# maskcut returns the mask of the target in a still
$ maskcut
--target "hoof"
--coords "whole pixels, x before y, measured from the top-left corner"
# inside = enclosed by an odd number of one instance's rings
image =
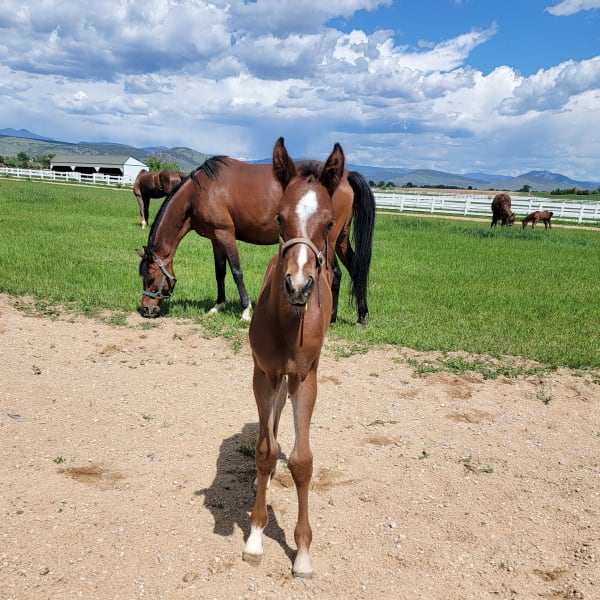
[[[260,565],[262,560],[263,556],[262,554],[252,554],[245,552],[243,552],[242,558],[244,562],[245,562],[255,567]]]
[[[313,577],[313,573],[311,572],[306,573],[302,572],[297,572],[293,571],[293,577],[299,579],[312,579]]]

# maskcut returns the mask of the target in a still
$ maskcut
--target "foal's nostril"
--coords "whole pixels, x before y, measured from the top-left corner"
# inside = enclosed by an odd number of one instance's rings
[[[292,283],[291,276],[290,274],[286,274],[284,281],[285,290],[288,295],[291,295],[293,292],[293,287]]]

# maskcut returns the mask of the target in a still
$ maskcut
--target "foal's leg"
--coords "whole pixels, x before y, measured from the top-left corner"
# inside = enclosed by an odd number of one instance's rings
[[[212,241],[215,270],[215,275],[217,287],[217,298],[215,306],[209,310],[209,314],[213,314],[217,313],[224,308],[226,300],[225,289],[226,263],[226,255],[224,249],[214,240]]]
[[[308,507],[308,499],[313,467],[313,459],[309,439],[311,419],[317,392],[316,365],[304,381],[298,384],[290,382],[290,397],[293,405],[295,436],[295,442],[294,447],[289,457],[288,464],[296,486],[298,501],[298,515],[294,535],[297,548],[297,552],[293,567],[294,576],[308,578],[312,577],[313,571],[309,550],[312,539],[312,530],[309,522]]]
[[[251,529],[243,551],[243,560],[257,566],[263,557],[263,532],[268,522],[268,516],[266,506],[266,492],[279,455],[279,447],[276,437],[281,411],[285,402],[287,394],[287,384],[285,378],[281,378],[272,385],[270,380],[256,365],[254,369],[253,387],[259,415],[259,432],[255,450],[255,458],[257,473],[255,502],[250,519]]]
[[[243,273],[234,231],[232,230],[220,230],[215,232],[216,238],[222,245],[226,253],[232,275],[237,287],[243,310],[241,320],[250,322],[251,318],[251,306],[243,278]]]

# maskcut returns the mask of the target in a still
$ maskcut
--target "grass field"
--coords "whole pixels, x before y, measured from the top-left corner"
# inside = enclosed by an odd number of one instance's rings
[[[496,357],[516,356],[540,361],[549,367],[600,368],[600,231],[562,228],[523,230],[519,227],[490,229],[488,220],[479,222],[421,218],[402,215],[378,215],[369,293],[370,325],[365,329],[355,327],[356,311],[346,302],[348,275],[344,272],[338,323],[330,328],[329,338],[345,340],[350,348],[359,349],[373,343],[388,343],[420,350],[459,351]],[[130,190],[98,188],[2,179],[0,190],[0,291],[17,296],[34,296],[41,308],[62,307],[93,315],[109,309],[115,323],[124,322],[124,315],[138,309],[141,296],[141,281],[138,274],[139,259],[134,249],[147,243],[147,232],[140,229],[137,204]],[[216,299],[211,244],[191,232],[181,243],[173,264],[178,279],[177,290],[168,305],[167,318],[190,317],[199,320],[208,333],[223,335],[244,331],[239,321],[241,309],[231,275],[227,277],[228,310],[216,317],[204,316]],[[247,287],[252,300],[256,298],[272,248],[240,245]],[[151,202],[151,219],[157,212],[161,200]]]

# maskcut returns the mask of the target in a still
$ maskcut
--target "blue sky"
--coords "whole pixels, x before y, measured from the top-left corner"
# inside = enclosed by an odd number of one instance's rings
[[[282,134],[293,157],[325,158],[336,141],[342,144],[349,162],[356,164],[431,169],[461,173],[480,172],[514,175],[534,169],[559,172],[577,179],[600,181],[600,0],[402,0],[339,0],[335,2],[270,0],[216,0],[210,3],[193,0],[103,0],[101,11],[89,11],[89,3],[76,0],[3,0],[0,16],[0,128],[23,128],[60,141],[109,141],[139,146],[186,146],[210,154],[227,154],[248,160],[270,156],[274,142]]]

